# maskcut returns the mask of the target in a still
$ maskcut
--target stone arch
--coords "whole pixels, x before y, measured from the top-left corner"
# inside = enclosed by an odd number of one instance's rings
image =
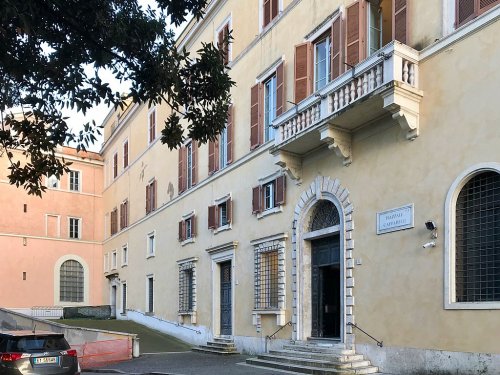
[[[353,254],[354,247],[353,234],[354,227],[352,215],[353,211],[353,205],[350,200],[348,189],[342,186],[339,180],[324,176],[317,176],[307,189],[300,196],[294,211],[292,234],[292,307],[293,336],[295,340],[302,340],[306,338],[303,313],[304,305],[304,291],[306,287],[303,275],[306,264],[303,256],[308,251],[307,232],[307,226],[314,207],[320,200],[327,200],[333,203],[336,207],[340,216],[339,231],[340,237],[341,267],[343,313],[341,326],[342,330],[341,339],[348,349],[354,347],[354,334],[351,327],[346,324],[350,322],[354,323],[354,299],[353,295],[354,281],[352,269],[354,265]]]

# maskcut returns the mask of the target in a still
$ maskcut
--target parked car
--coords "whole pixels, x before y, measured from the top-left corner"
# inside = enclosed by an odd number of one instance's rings
[[[72,375],[79,374],[79,367],[76,350],[70,347],[63,334],[44,331],[33,331],[22,330],[18,331],[0,331],[0,374],[10,374],[21,375],[29,374],[46,375],[55,374]]]

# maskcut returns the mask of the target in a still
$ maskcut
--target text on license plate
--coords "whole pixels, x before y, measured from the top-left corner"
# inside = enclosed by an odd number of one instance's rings
[[[58,358],[56,357],[43,357],[39,358],[35,358],[34,361],[35,364],[53,364],[58,362]]]

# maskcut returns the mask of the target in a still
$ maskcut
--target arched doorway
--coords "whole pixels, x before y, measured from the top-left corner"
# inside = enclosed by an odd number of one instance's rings
[[[330,339],[345,343],[346,348],[353,348],[354,338],[351,327],[345,324],[354,321],[354,301],[353,294],[354,280],[352,271],[353,265],[353,243],[352,236],[354,227],[352,219],[353,207],[351,203],[348,190],[343,187],[338,179],[332,179],[319,175],[301,195],[295,208],[292,242],[292,262],[293,319],[294,340],[305,340],[309,338]]]

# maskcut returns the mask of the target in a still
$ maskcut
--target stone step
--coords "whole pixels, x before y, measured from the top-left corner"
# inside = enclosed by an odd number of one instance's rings
[[[285,350],[270,350],[269,353],[275,355],[280,356],[293,357],[297,357],[311,359],[324,359],[341,362],[356,361],[364,360],[364,356],[357,354],[345,355],[341,355],[335,354],[331,355],[323,353],[316,353],[303,351]]]
[[[336,355],[354,355],[355,351],[350,349],[346,349],[341,345],[327,345],[305,344],[289,344],[283,346],[283,349],[304,352],[318,353],[322,353]]]
[[[219,342],[223,343],[221,342],[228,343],[234,343],[234,341],[233,340],[229,338],[219,337],[214,337],[213,340],[215,342]]]
[[[283,363],[287,363],[305,366],[310,366],[322,368],[350,369],[355,368],[370,367],[370,361],[364,360],[352,361],[346,362],[334,361],[336,360],[321,359],[317,358],[313,359],[297,357],[283,356],[279,356],[271,354],[262,354],[258,355],[258,359]]]
[[[330,374],[337,375],[353,375],[376,374],[378,373],[378,368],[373,366],[369,366],[357,368],[349,369],[323,368],[312,366],[294,364],[287,362],[279,362],[254,358],[246,359],[246,363],[257,366],[290,371],[307,374],[318,375],[326,375]]]
[[[229,343],[230,342],[220,342],[210,341],[206,343],[208,346],[222,348],[229,348],[227,349],[235,348],[235,346],[233,342]]]
[[[200,345],[200,346],[192,348],[192,351],[206,353],[210,354],[225,355],[229,355],[240,354],[236,349],[232,350],[224,350],[211,347],[204,345]]]

